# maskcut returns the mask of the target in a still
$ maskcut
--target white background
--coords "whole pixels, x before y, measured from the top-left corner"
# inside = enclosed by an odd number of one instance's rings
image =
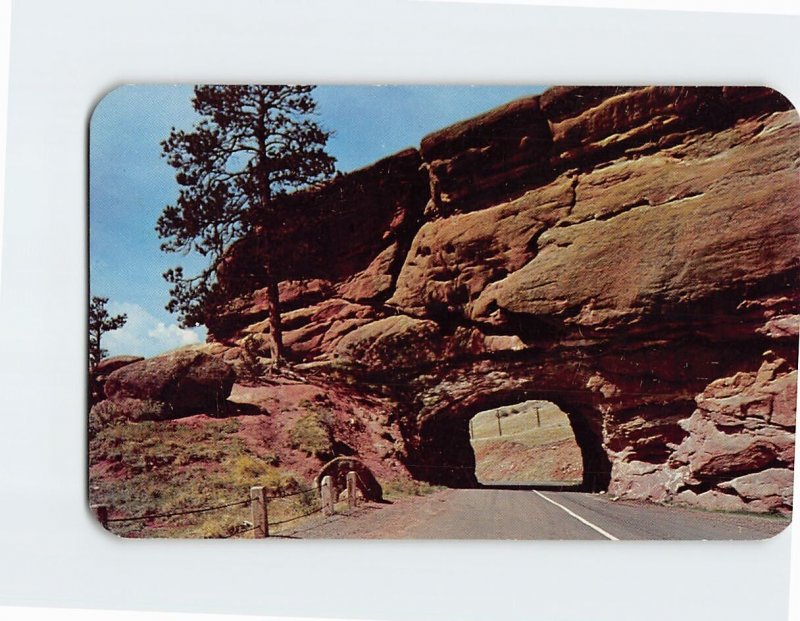
[[[0,604],[387,619],[697,620],[787,619],[790,532],[764,542],[486,542],[124,541],[109,536],[93,523],[86,507],[85,403],[86,125],[93,104],[114,85],[138,81],[203,81],[347,83],[754,84],[775,87],[798,104],[797,17],[467,5],[409,2],[366,2],[146,0],[125,3],[29,0],[13,5],[6,191],[0,289]]]

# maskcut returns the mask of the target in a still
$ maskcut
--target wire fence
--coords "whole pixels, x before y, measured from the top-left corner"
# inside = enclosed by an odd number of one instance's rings
[[[246,528],[237,530],[232,533],[218,537],[218,538],[222,539],[226,539],[235,537],[249,532],[255,531],[257,527],[255,526],[251,526]]]
[[[317,492],[316,488],[307,488],[288,493],[281,493],[267,496],[267,499],[276,500],[293,497],[297,496],[311,492]]]
[[[165,518],[209,512],[231,507],[249,504],[251,499],[243,499],[245,500],[236,501],[218,505],[193,509],[184,510],[166,513],[147,514],[133,517],[113,518],[107,518],[104,522],[109,523],[143,521],[154,519]]]
[[[298,520],[319,513],[323,511],[323,507],[321,507],[314,510],[294,517],[272,522],[267,522],[271,526],[276,526],[297,521]]]
[[[244,522],[243,526],[229,533],[216,537],[224,539],[239,537],[252,532],[254,538],[270,537],[269,528],[291,523],[321,513],[330,515],[334,512],[332,500],[327,501],[330,511],[326,510],[326,496],[338,496],[330,477],[324,477],[319,487],[308,487],[286,492],[266,494],[263,487],[257,486],[252,487],[249,498],[188,509],[167,512],[149,513],[133,516],[109,517],[109,507],[105,505],[93,505],[92,508],[101,524],[106,528],[111,524],[118,524],[140,522],[206,513],[243,506],[251,506],[252,522]],[[267,518],[268,504],[313,493],[313,500],[322,500],[321,504],[313,509],[271,521]],[[362,487],[362,492],[367,489],[360,477],[353,471],[349,476],[358,481]],[[351,507],[354,502],[353,492],[348,484],[348,491]]]

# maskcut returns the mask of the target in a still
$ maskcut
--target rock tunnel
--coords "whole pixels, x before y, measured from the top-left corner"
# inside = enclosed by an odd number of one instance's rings
[[[470,441],[475,457],[475,474],[482,487],[578,491],[582,490],[584,478],[582,451],[576,440],[572,424],[567,414],[555,404],[546,400],[534,399],[479,412],[469,421]]]
[[[591,421],[591,415],[587,416],[586,410],[563,396],[540,391],[520,391],[507,393],[491,393],[480,396],[466,409],[458,403],[429,419],[422,425],[419,433],[423,450],[415,455],[409,468],[414,476],[433,483],[453,487],[482,487],[476,476],[475,453],[470,442],[469,421],[480,412],[512,405],[526,401],[540,399],[553,403],[567,415],[577,445],[581,455],[582,482],[580,490],[590,492],[607,491],[611,475],[611,464],[603,446],[602,433]]]
[[[591,390],[557,389],[525,384],[535,384],[528,376],[521,380],[523,386],[489,388],[482,391],[477,391],[422,412],[416,420],[418,425],[409,444],[408,468],[415,477],[440,485],[452,487],[480,487],[475,471],[475,454],[470,441],[469,422],[479,412],[512,405],[531,400],[549,401],[566,414],[581,454],[582,490],[592,492],[606,491],[611,479],[611,463],[603,443],[602,417],[593,404],[594,399]],[[581,374],[575,374],[570,377],[578,378]]]
[[[764,479],[764,491],[792,476],[794,394],[797,372],[791,362],[795,349],[792,338],[740,338],[728,333],[724,348],[698,336],[646,342],[632,340],[581,352],[557,350],[544,353],[490,358],[450,366],[436,365],[398,382],[399,421],[407,447],[406,466],[415,478],[450,487],[479,487],[474,453],[470,443],[469,422],[477,413],[529,400],[541,400],[553,403],[566,414],[580,450],[583,475],[581,490],[588,492],[608,491],[612,496],[661,502],[671,500],[726,510],[785,510],[791,500],[782,495],[742,498],[737,486],[754,495],[752,481]],[[742,316],[736,324],[739,330],[747,324]]]
[[[456,486],[477,486],[467,423],[477,412],[530,399],[550,400],[567,413],[582,455],[585,488],[633,499],[683,502],[712,509],[788,511],[791,506],[800,297],[797,140],[800,118],[787,100],[768,88],[622,87],[555,87],[536,97],[519,100],[425,137],[420,145],[315,189],[287,197],[287,216],[274,260],[288,270],[279,275],[287,357],[310,372],[327,373],[347,390],[364,382],[397,406],[393,421],[403,434],[402,463],[416,478]],[[209,334],[227,360],[236,361],[246,338],[261,337],[266,328],[263,284],[250,278],[260,270],[257,238],[233,246],[220,279],[236,295],[208,319]]]

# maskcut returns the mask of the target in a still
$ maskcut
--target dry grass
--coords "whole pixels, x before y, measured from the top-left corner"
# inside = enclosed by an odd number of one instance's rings
[[[529,401],[524,403],[478,413],[472,420],[473,444],[484,440],[495,440],[499,438],[497,413],[500,414],[500,424],[502,431],[502,438],[532,447],[550,444],[574,437],[567,415],[554,404],[544,401]],[[536,408],[539,408],[539,425],[537,421]]]
[[[439,486],[433,485],[423,481],[419,481],[411,479],[403,479],[394,481],[385,485],[383,489],[385,498],[389,500],[412,496],[422,496],[430,494],[446,488]]]
[[[256,456],[236,434],[240,424],[235,418],[222,421],[208,419],[196,424],[178,421],[127,423],[104,428],[90,440],[90,503],[107,505],[111,518],[170,513],[248,499],[250,486],[263,485],[271,494],[286,493],[310,487],[310,483],[298,479],[294,473],[283,470],[277,456]],[[244,528],[251,519],[249,506],[244,505],[206,513],[110,524],[112,531],[125,537],[222,537],[231,535]],[[306,512],[317,502],[314,493],[308,493],[270,503],[270,522]]]
[[[310,411],[298,418],[290,430],[289,435],[292,448],[300,450],[323,461],[331,459],[334,455],[332,428],[332,415],[330,411],[321,407],[310,404],[306,406]]]

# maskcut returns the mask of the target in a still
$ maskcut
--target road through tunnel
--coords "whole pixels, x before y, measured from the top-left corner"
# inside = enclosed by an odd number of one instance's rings
[[[553,401],[541,399],[532,394],[522,393],[510,396],[489,396],[464,409],[457,404],[426,419],[420,424],[418,450],[408,466],[414,476],[432,483],[452,487],[476,487],[496,485],[556,486],[595,492],[606,491],[611,475],[611,464],[602,443],[601,431],[590,408],[586,411],[577,404],[561,407]]]
[[[470,439],[476,462],[475,475],[481,485],[526,485],[548,487],[573,487],[581,485],[583,481],[582,456],[568,417],[559,407],[549,401],[532,400],[480,412],[469,420]]]

